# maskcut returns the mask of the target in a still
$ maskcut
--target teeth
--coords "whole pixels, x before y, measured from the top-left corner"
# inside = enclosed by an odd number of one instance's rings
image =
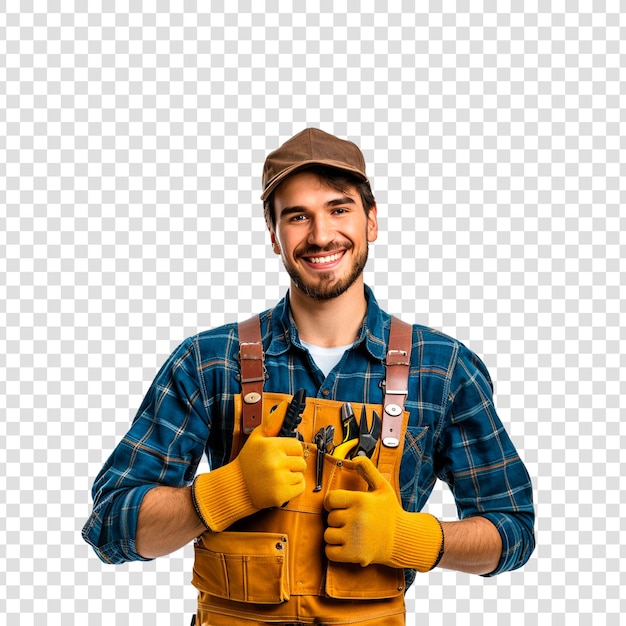
[[[334,261],[340,258],[341,257],[341,253],[337,253],[335,254],[323,257],[309,258],[310,262],[317,264],[329,263]]]

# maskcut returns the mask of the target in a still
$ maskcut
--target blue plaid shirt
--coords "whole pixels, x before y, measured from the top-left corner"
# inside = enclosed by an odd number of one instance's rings
[[[493,406],[491,377],[478,357],[459,342],[426,327],[414,325],[408,397],[405,405],[410,414],[400,471],[402,505],[409,512],[423,509],[438,477],[452,489],[460,519],[481,515],[492,521],[501,535],[503,547],[501,561],[492,575],[523,566],[534,549],[532,486],[529,476]],[[189,337],[171,355],[154,380],[128,432],[110,456],[93,485],[94,509],[82,532],[104,562],[115,563],[142,559],[134,546],[139,507],[147,491],[159,485],[179,487],[191,484],[204,454],[213,469],[228,462],[233,428],[234,394],[240,393],[237,324],[230,324]],[[301,343],[289,312],[288,296],[260,317],[267,372],[266,391],[288,393],[305,387],[307,396],[360,403],[383,404],[381,382],[386,374],[384,364],[391,317],[380,309],[370,289],[366,287],[367,314],[358,339],[326,378]],[[407,570],[408,583],[415,574]]]

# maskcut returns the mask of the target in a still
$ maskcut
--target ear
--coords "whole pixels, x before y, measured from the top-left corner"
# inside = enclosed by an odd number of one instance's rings
[[[275,232],[273,229],[269,228],[270,233],[270,237],[274,253],[278,255],[280,255],[280,247],[277,240]]]
[[[370,209],[367,218],[367,241],[371,243],[377,239],[378,233],[377,210],[377,206],[373,205]]]

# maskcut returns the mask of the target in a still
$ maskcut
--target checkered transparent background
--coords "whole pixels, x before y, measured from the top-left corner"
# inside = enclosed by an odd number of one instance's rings
[[[0,370],[0,609],[9,624],[187,624],[194,609],[190,548],[147,564],[103,566],[79,536],[91,505],[89,491],[93,478],[129,423],[158,367],[185,336],[272,306],[288,285],[265,234],[259,199],[261,166],[266,153],[309,124],[357,141],[364,150],[379,205],[381,235],[373,247],[366,278],[387,310],[454,334],[484,358],[495,380],[499,410],[533,477],[538,512],[536,552],[524,569],[489,580],[439,570],[420,577],[408,596],[408,624],[618,624],[624,601],[624,427],[620,420],[624,393],[624,186],[626,19],[615,2],[525,2],[447,2],[347,1],[287,2],[4,2],[0,42]],[[429,510],[450,520],[456,513],[447,490],[436,490]]]

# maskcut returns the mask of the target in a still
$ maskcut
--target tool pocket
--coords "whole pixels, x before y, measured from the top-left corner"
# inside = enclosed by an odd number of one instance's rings
[[[326,595],[334,599],[357,600],[389,599],[400,595],[404,589],[404,583],[403,570],[382,565],[374,564],[364,567],[356,564],[328,562],[325,587]]]
[[[346,600],[366,600],[387,599],[395,597],[403,593],[404,589],[404,576],[403,569],[389,567],[384,565],[374,564],[364,567],[358,564],[327,561],[325,581],[325,592],[328,597]],[[368,484],[357,472],[350,460],[338,461],[332,457],[327,457],[327,462],[333,465],[327,490],[344,489],[355,491],[368,491]]]
[[[198,590],[217,597],[234,601],[261,604],[278,604],[288,600],[290,595],[288,569],[288,538],[285,534],[258,532],[225,532],[217,533],[204,533],[194,545],[195,555],[192,583]]]

